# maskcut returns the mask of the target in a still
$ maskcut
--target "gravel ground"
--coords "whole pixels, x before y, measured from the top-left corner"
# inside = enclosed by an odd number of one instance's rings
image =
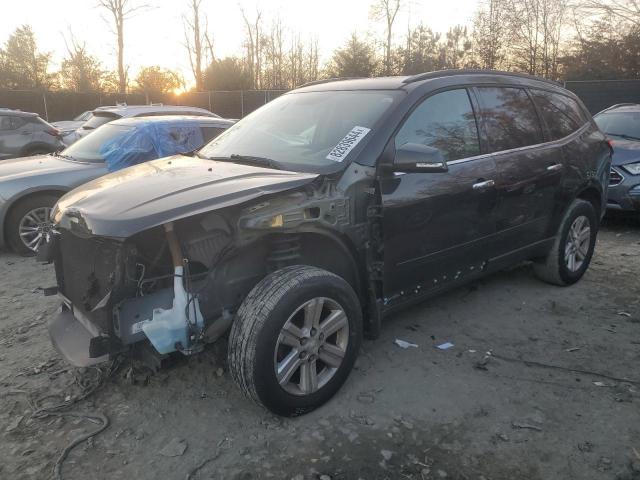
[[[337,396],[326,406],[302,418],[279,419],[246,400],[238,392],[226,370],[224,341],[213,346],[197,357],[179,359],[153,376],[124,362],[87,397],[62,410],[37,410],[70,401],[99,384],[101,370],[68,368],[49,344],[45,323],[58,307],[56,297],[44,297],[37,289],[55,284],[52,268],[9,253],[0,256],[0,479],[49,478],[61,453],[71,442],[108,424],[105,430],[74,448],[61,466],[64,479],[263,479],[443,479],[640,479],[640,224],[609,220],[601,230],[592,266],[580,284],[564,289],[537,282],[526,265],[496,274],[389,318],[378,341],[365,341],[355,370]],[[393,343],[396,338],[416,343],[418,348],[401,349]],[[455,346],[442,351],[434,347],[450,340]]]

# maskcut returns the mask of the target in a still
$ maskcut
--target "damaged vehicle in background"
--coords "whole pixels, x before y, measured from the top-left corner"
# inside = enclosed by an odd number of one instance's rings
[[[18,254],[30,254],[36,251],[51,229],[50,214],[52,207],[63,194],[82,184],[111,172],[143,162],[178,153],[188,154],[200,148],[234,123],[218,118],[180,116],[121,119],[100,127],[92,133],[61,152],[53,155],[41,155],[0,162],[0,247],[7,245]]]
[[[535,273],[546,282],[567,286],[581,279],[589,264],[606,198],[611,149],[579,99],[556,84],[522,75],[467,71],[445,71],[406,77],[317,82],[285,94],[236,123],[192,158],[171,157],[152,161],[93,181],[61,198],[54,210],[55,231],[40,258],[54,261],[62,310],[48,325],[53,344],[69,362],[79,365],[95,364],[129,350],[161,356],[176,352],[191,356],[229,330],[228,365],[235,381],[246,395],[279,415],[302,415],[334,396],[353,368],[363,333],[377,337],[383,317],[404,306],[524,260],[533,260]]]

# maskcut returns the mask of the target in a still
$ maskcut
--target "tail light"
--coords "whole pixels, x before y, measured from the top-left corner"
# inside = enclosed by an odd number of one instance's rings
[[[614,145],[612,140],[610,139],[606,139],[606,142],[609,147],[612,155],[614,152]]]
[[[61,133],[60,130],[53,128],[48,128],[44,130],[46,131],[44,132],[52,136],[59,137],[59,138],[61,137]]]

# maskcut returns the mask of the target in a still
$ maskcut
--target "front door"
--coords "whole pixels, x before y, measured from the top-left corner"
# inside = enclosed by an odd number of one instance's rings
[[[468,90],[461,88],[437,93],[423,100],[408,117],[395,137],[395,148],[407,143],[418,143],[438,148],[448,163],[448,171],[440,173],[381,173],[380,184],[383,208],[382,217],[384,244],[384,293],[387,304],[392,304],[408,296],[429,291],[472,275],[484,266],[489,253],[482,247],[495,230],[494,214],[496,195],[493,185],[497,175],[493,159],[489,156],[481,156],[477,123]]]

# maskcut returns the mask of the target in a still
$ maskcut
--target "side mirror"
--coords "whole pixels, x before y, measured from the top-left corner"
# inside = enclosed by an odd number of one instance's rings
[[[434,172],[447,172],[448,168],[442,152],[438,148],[415,143],[406,143],[396,150],[393,166],[393,172],[421,172],[425,173]]]

